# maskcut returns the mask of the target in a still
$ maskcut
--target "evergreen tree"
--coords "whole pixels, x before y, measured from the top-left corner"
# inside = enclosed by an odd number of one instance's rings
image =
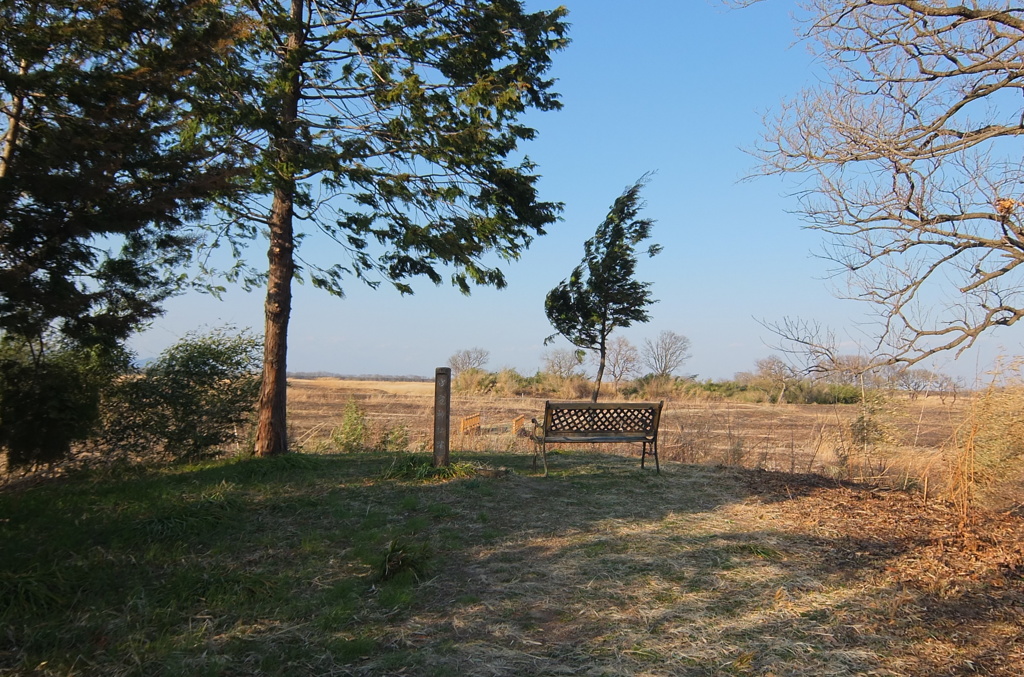
[[[229,217],[219,228],[236,250],[263,232],[269,236],[268,266],[251,267],[242,258],[230,273],[251,285],[267,283],[264,367],[255,450],[263,455],[286,452],[286,355],[293,278],[303,273],[313,284],[341,296],[348,281],[358,278],[374,287],[385,281],[410,294],[409,278],[423,275],[438,285],[446,268],[454,285],[467,294],[471,284],[505,285],[501,270],[488,264],[488,253],[511,261],[558,216],[560,205],[539,201],[530,160],[514,161],[519,143],[534,136],[534,131],[516,121],[527,108],[550,110],[560,106],[546,73],[552,53],[565,45],[564,9],[526,13],[520,0],[284,0],[238,5],[252,29],[246,46],[249,62],[226,86],[237,92],[237,103],[217,113],[208,112],[249,156],[248,199],[222,203]],[[301,238],[319,232],[339,245],[333,264],[298,259]]]
[[[545,301],[545,313],[557,333],[547,338],[548,343],[559,333],[581,351],[593,351],[597,357],[598,367],[592,401],[597,401],[606,363],[609,336],[617,328],[630,326],[634,322],[648,322],[647,306],[655,302],[651,297],[650,283],[634,280],[637,257],[634,249],[649,237],[654,221],[637,216],[644,205],[640,198],[640,190],[646,183],[646,175],[617,198],[593,237],[585,241],[583,261],[574,268],[570,276],[549,292]],[[659,245],[651,245],[647,250],[648,256],[655,256],[661,249]]]
[[[74,342],[116,344],[142,323],[160,312],[160,303],[177,288],[173,267],[185,258],[192,241],[182,228],[201,213],[204,199],[225,177],[205,146],[185,136],[196,124],[188,115],[214,79],[199,65],[221,62],[232,42],[231,27],[214,4],[181,0],[48,0],[41,2],[14,0],[0,4],[0,191],[0,333],[32,344],[37,353],[51,328]]]
[[[193,242],[184,228],[201,214],[206,197],[227,186],[226,168],[203,141],[191,113],[216,89],[212,70],[229,58],[236,32],[215,3],[197,3],[186,0],[11,0],[0,3],[0,442],[11,467],[57,461],[92,430],[98,416],[99,391],[121,365],[120,343],[135,329],[160,312],[161,302],[178,288],[174,268],[184,261]]]

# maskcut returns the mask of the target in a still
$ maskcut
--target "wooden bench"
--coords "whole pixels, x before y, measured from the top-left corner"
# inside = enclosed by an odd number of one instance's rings
[[[656,470],[660,475],[660,466],[657,453],[657,435],[663,403],[602,403],[580,402],[548,402],[545,405],[543,424],[533,418],[534,430],[532,437],[536,448],[532,466],[536,469],[537,451],[543,456],[544,475],[547,476],[546,447],[547,443],[642,443],[641,465],[643,469],[646,455],[651,454],[656,462]]]

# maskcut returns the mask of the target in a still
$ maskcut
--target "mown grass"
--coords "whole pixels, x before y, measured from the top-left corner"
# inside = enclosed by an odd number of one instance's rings
[[[912,674],[921,649],[939,645],[935,630],[915,635],[900,615],[915,605],[873,574],[832,567],[830,539],[776,520],[736,470],[666,463],[661,475],[639,469],[637,459],[600,454],[554,453],[548,479],[530,470],[530,459],[521,455],[459,454],[455,471],[437,476],[425,470],[424,458],[363,454],[241,459],[111,476],[81,476],[0,494],[0,673],[19,675],[639,675],[803,675]]]

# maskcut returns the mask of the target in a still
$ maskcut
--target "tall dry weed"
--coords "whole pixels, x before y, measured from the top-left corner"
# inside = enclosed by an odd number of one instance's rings
[[[952,439],[947,488],[951,499],[965,519],[969,518],[972,508],[976,505],[1000,511],[1020,510],[1024,505],[1020,492],[1024,479],[1024,376],[1021,372],[1024,362],[1014,362],[1009,367],[998,370],[991,383],[974,401],[964,421],[957,429]]]

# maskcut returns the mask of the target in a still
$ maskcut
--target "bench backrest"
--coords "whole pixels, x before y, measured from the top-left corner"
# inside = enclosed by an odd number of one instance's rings
[[[580,402],[549,402],[545,402],[544,435],[600,434],[631,433],[654,437],[657,433],[663,402],[651,403],[602,403]]]

